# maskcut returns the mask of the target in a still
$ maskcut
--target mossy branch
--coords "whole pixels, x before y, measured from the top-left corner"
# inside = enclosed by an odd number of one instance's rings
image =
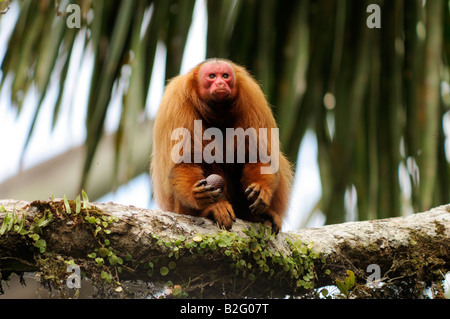
[[[82,201],[61,200],[28,202],[12,200],[0,200],[0,271],[43,271],[43,260],[54,262],[61,267],[68,264],[81,265],[85,277],[111,284],[114,292],[122,295],[128,293],[122,284],[128,280],[140,280],[146,282],[169,284],[171,294],[181,296],[223,296],[228,297],[297,295],[325,285],[334,284],[351,270],[359,284],[363,285],[372,274],[371,269],[375,264],[380,271],[380,279],[387,282],[395,278],[412,279],[427,283],[437,280],[450,269],[450,206],[442,206],[423,213],[418,213],[407,217],[347,223],[280,233],[276,236],[263,226],[238,220],[230,231],[221,230],[211,221],[207,219],[110,203],[105,204],[89,203],[84,196]],[[59,270],[63,284],[69,274]]]

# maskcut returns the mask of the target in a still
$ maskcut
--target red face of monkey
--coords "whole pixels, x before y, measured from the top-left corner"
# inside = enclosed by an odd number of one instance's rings
[[[200,69],[198,74],[199,84],[199,94],[202,99],[209,102],[213,101],[219,103],[227,101],[235,96],[235,74],[233,68],[228,63],[224,62],[211,61],[204,64]]]

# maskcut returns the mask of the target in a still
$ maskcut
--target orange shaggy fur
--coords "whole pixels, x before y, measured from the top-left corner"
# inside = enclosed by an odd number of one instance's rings
[[[293,174],[291,165],[280,150],[279,155],[279,170],[273,174],[261,174],[260,167],[269,165],[260,162],[254,163],[225,163],[225,148],[224,151],[224,163],[186,163],[174,163],[171,157],[172,148],[180,141],[170,139],[172,132],[177,128],[187,128],[191,133],[193,151],[194,139],[194,120],[202,120],[203,131],[209,127],[215,127],[221,129],[225,138],[225,128],[255,128],[258,133],[258,128],[268,128],[267,148],[270,152],[270,129],[277,127],[273,114],[259,85],[244,68],[227,60],[215,59],[203,62],[186,74],[173,78],[166,87],[155,121],[153,139],[153,151],[150,171],[156,200],[161,209],[178,213],[212,218],[221,226],[229,229],[236,217],[253,221],[269,221],[276,232],[280,230],[282,221],[288,206]],[[213,62],[228,63],[234,71],[235,94],[225,103],[215,105],[205,102],[205,98],[199,95],[199,73],[204,64]],[[204,187],[199,181],[204,180],[209,175],[215,173],[224,177],[225,186],[221,194],[208,201],[210,197],[206,196],[206,202],[202,202],[197,195],[198,187]],[[203,148],[211,141],[202,141]],[[252,204],[256,205],[258,209],[251,209]],[[204,194],[213,194],[206,190]],[[245,146],[248,152],[248,142]]]

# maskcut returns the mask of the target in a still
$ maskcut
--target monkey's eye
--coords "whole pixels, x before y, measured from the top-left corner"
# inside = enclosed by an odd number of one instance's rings
[[[223,76],[224,79],[228,79],[229,78],[229,74],[228,73],[224,73]]]
[[[210,80],[211,79],[215,79],[216,77],[216,75],[212,73],[210,74],[209,75]]]

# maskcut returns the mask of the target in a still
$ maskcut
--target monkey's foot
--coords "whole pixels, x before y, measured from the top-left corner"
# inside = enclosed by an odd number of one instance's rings
[[[236,219],[235,214],[231,205],[228,201],[220,201],[207,207],[200,216],[206,217],[210,217],[217,223],[219,227],[223,227],[228,230],[231,229],[233,223]]]
[[[265,220],[265,223],[267,226],[272,228],[272,232],[273,232],[276,234],[278,234],[281,229],[282,223],[281,217],[277,214],[274,212],[270,210],[269,209],[267,213],[262,215],[262,216]]]

